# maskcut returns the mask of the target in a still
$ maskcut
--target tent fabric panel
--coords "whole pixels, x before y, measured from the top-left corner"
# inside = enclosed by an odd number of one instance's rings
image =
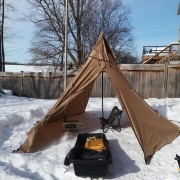
[[[36,151],[41,149],[41,150],[48,146],[52,145],[53,143],[57,143],[61,138],[63,135],[63,130],[62,123],[59,121],[54,121],[49,123],[48,122],[45,126],[41,126],[41,123],[39,122],[34,126],[28,134],[28,137],[24,143],[22,144],[21,145],[19,149],[20,149],[20,152],[29,153],[36,152]],[[37,129],[37,131],[34,130]]]
[[[68,89],[64,95],[59,99],[55,105],[49,112],[49,113],[46,115],[51,117],[52,116],[53,120],[54,120],[58,119],[53,117],[53,116],[57,114],[63,110],[64,109],[66,109],[66,117],[71,116],[85,111],[86,106],[94,83],[94,81],[101,72],[104,67],[99,65],[98,62],[99,61],[90,61],[95,63],[88,63],[89,67],[87,70],[85,65],[85,67],[81,73],[77,75],[75,79],[69,84]],[[58,118],[62,118],[64,113],[62,111],[62,114],[58,116]],[[71,106],[74,109],[70,109]],[[64,108],[67,106],[69,108]],[[50,121],[51,121],[51,119],[47,120]],[[83,99],[84,101],[81,100]],[[86,103],[83,102],[85,101]]]
[[[102,51],[104,51],[105,49],[102,50],[102,44],[98,41],[94,49],[90,55],[85,65],[81,68],[79,72],[68,86],[64,92],[56,102],[55,104],[50,110],[44,118],[39,122],[29,131],[27,139],[20,147],[20,150],[24,152],[30,152],[35,150],[37,146],[38,141],[37,138],[43,134],[46,136],[46,132],[42,129],[46,129],[46,128],[50,122],[55,121],[62,121],[62,120],[66,115],[66,118],[84,112],[95,80],[103,70],[105,67],[104,63],[102,63],[106,57],[102,56]]]
[[[112,83],[119,100],[123,106],[124,109],[132,126],[134,132],[145,155],[145,156],[149,157],[151,156],[159,149],[164,145],[170,142],[176,137],[178,136],[180,132],[179,127],[162,117],[157,113],[142,99],[139,96],[129,85],[129,84],[120,71],[120,70],[116,69],[113,67],[111,68],[106,68],[106,71]]]
[[[83,72],[87,74],[82,76],[81,77],[81,73],[78,75],[82,78],[77,78],[73,81],[76,85],[73,87],[70,98],[67,94],[71,91],[70,90],[65,92],[67,93],[63,96],[67,98],[63,101],[57,100],[58,101],[56,104],[43,119],[32,128],[28,134],[27,140],[24,144],[20,146],[20,149],[24,152],[30,152],[35,150],[38,142],[36,138],[42,134],[44,134],[45,137],[47,133],[42,129],[46,129],[48,128],[44,128],[52,121],[62,121],[65,115],[67,117],[65,118],[84,112],[91,92],[94,81],[101,71],[102,66],[97,66],[101,68],[92,68],[97,70],[95,71],[92,70],[92,74],[90,70]],[[79,82],[76,83],[76,81],[81,81],[81,83]],[[96,66],[98,65],[95,62]],[[59,104],[59,106],[56,105]]]
[[[105,49],[103,44],[102,43],[102,37],[100,37],[97,42],[88,59],[84,66],[81,68],[79,72],[68,86],[64,92],[60,97],[55,104],[51,109],[47,115],[48,116],[56,113],[56,111],[59,112],[64,108],[61,104],[64,104],[64,107],[67,103],[68,100],[68,105],[72,103],[71,102],[75,103],[75,101],[73,101],[73,98],[69,101],[69,95],[74,96],[79,95],[79,97],[83,96],[83,94],[87,94],[85,91],[89,92],[92,88],[94,80],[95,80],[103,70],[105,68],[105,64],[101,62],[108,59],[106,58],[104,51],[107,49]],[[83,109],[85,110],[87,104],[83,104],[86,106],[82,107],[82,104],[80,103],[81,105],[79,105],[79,109]],[[72,114],[67,114],[67,116],[70,116]],[[78,100],[76,103],[77,103],[78,106]]]

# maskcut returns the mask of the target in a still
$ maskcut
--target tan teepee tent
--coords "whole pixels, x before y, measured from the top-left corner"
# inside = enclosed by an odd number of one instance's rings
[[[86,63],[80,70],[73,80],[48,113],[45,117],[32,128],[28,134],[27,140],[21,145],[19,149],[24,152],[30,152],[34,151],[45,141],[51,141],[57,138],[57,134],[61,133],[58,128],[59,125],[63,118],[65,113],[67,118],[84,112],[95,80],[102,72],[105,72],[109,78],[116,93],[118,99],[126,114],[134,132],[143,151],[145,159],[148,163],[155,152],[178,136],[180,132],[180,128],[174,124],[167,120],[162,117],[156,112],[142,99],[138,95],[124,77],[121,71],[117,66],[113,55],[102,33],[101,34]]]

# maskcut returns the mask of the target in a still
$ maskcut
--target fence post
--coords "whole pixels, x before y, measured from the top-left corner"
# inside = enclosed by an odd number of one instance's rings
[[[23,85],[24,87],[23,76],[23,71],[21,71],[21,87],[20,92],[22,96],[24,94],[24,90]]]
[[[166,61],[164,65],[165,69],[164,68],[165,77],[164,81],[166,82],[164,82],[165,86],[164,84],[165,88],[165,98],[169,97],[168,96],[168,62]]]
[[[47,90],[48,88],[48,97],[46,98],[50,99],[53,98],[52,95],[51,91],[52,93],[52,72],[49,72],[49,80]]]
[[[42,88],[41,76],[41,72],[38,72],[37,81],[38,85],[37,88],[38,86],[36,96],[38,98],[42,98],[43,97],[42,94],[43,93]]]

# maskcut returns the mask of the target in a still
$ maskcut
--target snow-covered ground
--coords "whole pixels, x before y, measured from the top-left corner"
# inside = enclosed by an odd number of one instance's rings
[[[20,71],[29,72],[45,72],[54,71],[52,67],[50,66],[40,66],[24,65],[6,65],[5,68],[6,72],[22,72]]]
[[[87,119],[86,129],[79,132],[65,132],[60,141],[41,151],[34,153],[11,153],[27,138],[26,134],[31,128],[36,121],[41,119],[48,111],[55,102],[55,100],[29,99],[30,98],[12,96],[10,91],[6,91],[7,95],[1,94],[0,99],[0,180],[23,180],[27,179],[40,180],[67,180],[90,179],[78,177],[74,174],[73,164],[70,165],[70,169],[64,166],[64,159],[67,153],[74,145],[76,140],[77,134],[86,131],[94,133],[97,132],[103,133],[100,127],[99,117],[101,117],[101,98],[90,98],[89,102],[83,117]],[[180,179],[180,174],[178,171],[178,165],[176,160],[174,160],[176,154],[180,154],[180,137],[177,137],[172,143],[165,146],[155,154],[149,166],[145,164],[142,151],[132,130],[124,114],[122,120],[122,130],[120,133],[114,130],[109,130],[106,134],[113,157],[113,164],[109,166],[107,175],[104,179],[145,180],[176,180]],[[159,113],[173,122],[180,126],[180,98],[174,99],[147,99],[146,102],[159,111]],[[104,98],[105,110],[105,116],[107,116],[114,105],[120,106],[116,98]]]

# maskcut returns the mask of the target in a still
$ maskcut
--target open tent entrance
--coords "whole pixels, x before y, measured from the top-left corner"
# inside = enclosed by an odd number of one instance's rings
[[[96,79],[93,84],[91,94],[90,92],[90,97],[94,97],[102,99],[97,101],[101,103],[98,103],[96,106],[97,111],[98,112],[94,113],[96,121],[96,124],[94,124],[94,129],[91,125],[91,129],[89,126],[88,120],[92,120],[88,118],[92,115],[89,115],[90,111],[86,112],[83,114],[79,114],[74,116],[68,117],[66,117],[66,109],[68,109],[68,102],[66,106],[65,105],[64,116],[64,127],[67,123],[67,126],[74,126],[74,123],[78,122],[75,128],[79,126],[77,125],[80,124],[80,130],[81,128],[81,123],[84,123],[85,128],[86,126],[85,130],[89,132],[91,130],[96,130],[100,128],[100,117],[106,118],[109,116],[111,109],[115,106],[113,105],[109,106],[107,102],[108,101],[110,105],[111,103],[107,100],[105,103],[104,98],[114,97],[113,98],[117,97],[116,93],[113,88],[109,78],[108,77],[104,71],[102,71],[102,72]],[[117,102],[115,105],[119,107],[119,109],[122,109],[121,105]],[[70,92],[69,97],[70,99],[71,94]],[[66,131],[69,128],[65,128]],[[87,103],[88,104],[89,100]],[[86,109],[87,111],[87,106]],[[86,121],[85,118],[87,119]],[[108,112],[107,110],[108,108]]]
[[[160,149],[165,145],[173,141],[180,133],[180,128],[176,125],[162,117],[156,112],[142,99],[128,82],[123,75],[120,69],[116,66],[115,58],[106,40],[102,34],[101,34],[94,47],[86,62],[63,93],[56,102],[54,106],[50,109],[46,116],[40,121],[36,123],[34,127],[29,131],[27,140],[21,145],[19,149],[24,152],[28,152],[37,151],[37,146],[42,142],[42,138],[45,142],[46,139],[53,140],[57,138],[54,134],[54,128],[57,129],[57,134],[63,131],[58,132],[58,130],[55,126],[57,123],[62,124],[64,116],[64,111],[66,108],[66,117],[69,118],[74,116],[80,114],[84,113],[96,78],[103,72],[105,72],[110,80],[115,91],[118,99],[121,104],[121,106],[124,110],[134,132],[142,150],[143,151],[146,163],[149,163],[154,153]],[[68,108],[65,107],[68,103]],[[55,124],[53,129],[52,124]]]
[[[101,104],[99,105],[101,108],[101,117],[104,117],[105,113],[106,105],[104,101],[104,98],[112,97],[117,98],[116,92],[115,91],[113,87],[112,86],[112,82],[111,84],[110,80],[105,71],[102,71],[100,75],[97,77],[95,82],[94,83],[91,94],[90,96],[93,97],[97,97],[101,98]],[[110,109],[113,108],[112,106]]]

